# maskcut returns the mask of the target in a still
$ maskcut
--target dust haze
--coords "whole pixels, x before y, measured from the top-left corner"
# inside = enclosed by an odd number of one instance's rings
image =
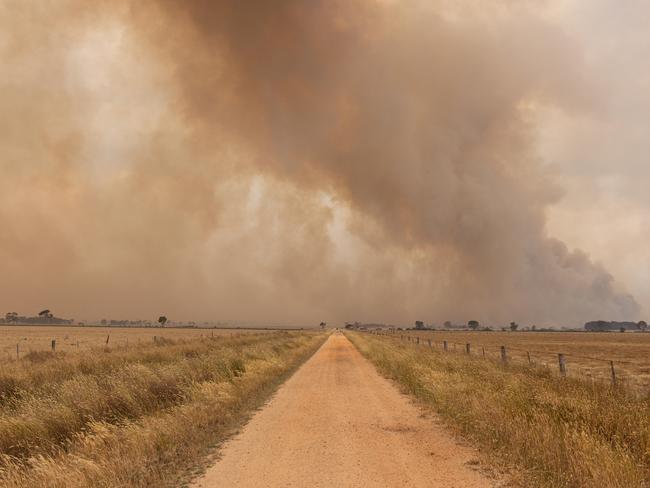
[[[562,197],[561,174],[553,174],[533,149],[537,108],[551,106],[566,112],[590,112],[597,91],[582,75],[580,50],[528,2],[503,2],[471,10],[472,2],[304,1],[171,0],[26,2],[9,0],[0,4],[0,109],[4,115],[0,120],[0,309],[27,311],[48,307],[70,317],[150,317],[160,313],[186,320],[239,320],[260,323],[306,324],[350,320],[402,323],[476,319],[494,324],[512,320],[540,324],[575,325],[590,319],[633,319],[640,313],[637,303],[603,267],[546,234],[545,212]]]

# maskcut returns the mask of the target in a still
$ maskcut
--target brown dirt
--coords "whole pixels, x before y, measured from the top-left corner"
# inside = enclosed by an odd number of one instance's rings
[[[468,447],[461,445],[430,416],[426,415],[391,383],[380,376],[343,335],[334,334],[310,360],[288,381],[283,385],[267,407],[260,411],[239,434],[224,446],[219,460],[191,485],[196,488],[231,487],[423,487],[467,488],[496,486],[496,482],[477,470],[477,453]]]

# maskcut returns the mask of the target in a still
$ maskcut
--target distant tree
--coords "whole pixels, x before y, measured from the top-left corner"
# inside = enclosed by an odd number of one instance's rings
[[[443,325],[446,328],[451,328],[452,324],[450,321],[445,321]]]
[[[531,330],[534,331],[536,331],[537,330],[536,325],[532,325],[532,326]]]
[[[623,327],[622,327],[618,330],[622,333],[623,333],[627,330]]]
[[[518,329],[519,325],[515,322],[511,322],[510,325],[510,330],[514,332],[515,331]]]
[[[167,322],[168,320],[166,316],[160,316],[158,319],[158,323],[162,325],[163,327]]]
[[[5,318],[8,323],[14,323],[18,321],[18,313],[16,312],[10,312],[6,314]]]
[[[324,330],[327,324],[325,322],[321,322],[320,325],[321,330]]]
[[[53,315],[49,309],[48,309],[41,311],[38,315],[39,317],[48,318],[52,318],[53,316]]]
[[[468,327],[473,330],[477,330],[479,326],[480,325],[478,321],[474,320],[470,320],[468,323]]]
[[[639,321],[637,325],[639,329],[640,330],[645,332],[647,330],[648,324],[644,321]]]
[[[415,321],[415,328],[418,329],[424,329],[424,323],[425,322],[417,320],[419,321]]]

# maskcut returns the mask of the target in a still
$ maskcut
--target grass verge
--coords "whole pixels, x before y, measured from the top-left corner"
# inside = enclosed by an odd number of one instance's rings
[[[113,350],[99,350],[76,354],[39,357],[34,363],[27,359],[6,368],[0,381],[0,486],[15,487],[31,486],[48,487],[111,487],[176,486],[201,459],[272,393],[282,380],[312,354],[325,338],[323,334],[297,333],[274,333],[176,342],[166,341]]]
[[[409,393],[436,411],[442,419],[476,444],[497,464],[515,468],[521,475],[520,483],[524,486],[555,487],[606,487],[615,488],[648,486],[650,471],[650,400],[624,390],[558,377],[542,369],[501,365],[495,362],[469,358],[460,354],[447,354],[404,343],[392,338],[356,333],[347,333],[350,339],[365,357],[375,364],[382,374],[397,381]]]

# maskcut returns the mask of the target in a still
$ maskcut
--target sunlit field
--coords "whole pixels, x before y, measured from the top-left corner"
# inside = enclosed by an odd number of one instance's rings
[[[617,381],[639,389],[650,391],[650,333],[632,332],[583,333],[579,332],[521,332],[421,331],[395,331],[396,336],[420,337],[420,346],[428,347],[428,339],[432,341],[432,348],[443,349],[443,341],[447,341],[449,352],[466,353],[466,344],[470,343],[470,354],[482,357],[485,350],[485,358],[500,360],[500,346],[506,346],[508,359],[518,364],[526,364],[551,368],[552,372],[559,370],[559,352],[565,355],[566,371],[569,376],[574,376],[597,382],[610,382],[612,378],[610,361],[613,361]]]
[[[149,328],[129,327],[25,326],[16,326],[0,325],[0,361],[19,358],[30,352],[45,351],[51,351],[52,340],[56,341],[55,347],[58,352],[71,352],[95,347],[112,346],[125,346],[151,342],[161,338],[174,340],[203,338],[224,336],[229,337],[237,334],[254,333],[264,333],[269,331],[264,330],[237,328],[239,329],[219,329],[156,327]]]

